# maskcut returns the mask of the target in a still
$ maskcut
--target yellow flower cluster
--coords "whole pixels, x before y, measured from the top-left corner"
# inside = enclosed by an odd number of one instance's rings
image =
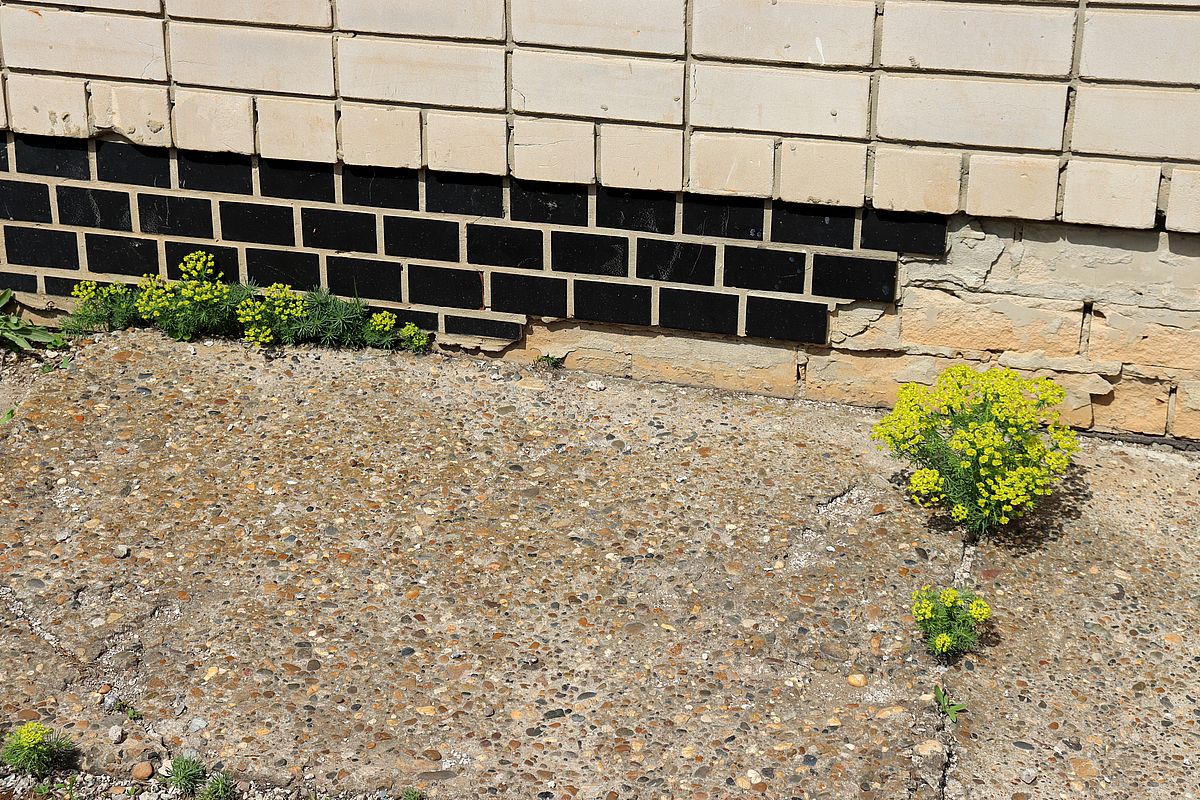
[[[932,648],[935,653],[940,655],[945,654],[952,648],[953,641],[950,635],[943,633],[938,635],[933,639]]]
[[[274,335],[268,320],[266,302],[250,298],[240,303],[236,309],[236,316],[238,320],[244,327],[243,339],[246,341],[260,347],[269,346],[274,340]]]
[[[188,254],[184,257],[180,265],[181,279],[185,281],[208,282],[219,281],[224,278],[223,273],[214,273],[215,267],[215,257],[207,252],[198,250]]]
[[[33,721],[24,724],[15,729],[14,733],[17,744],[24,748],[29,748],[38,746],[51,734],[51,730],[46,726],[39,722]]]
[[[978,623],[986,622],[991,616],[991,610],[989,605],[981,598],[974,598],[968,606],[968,613],[973,620]]]
[[[99,288],[98,284],[93,281],[81,281],[74,286],[71,292],[72,296],[76,298],[82,303],[86,304],[96,299]]]
[[[158,276],[146,274],[138,285],[138,294],[135,307],[139,315],[147,321],[157,321],[176,308],[174,293],[169,285]]]
[[[960,594],[955,588],[946,588],[939,593],[938,597],[943,606],[950,608],[957,606],[960,602]]]
[[[368,325],[371,330],[380,333],[385,333],[393,329],[397,321],[396,315],[386,311],[373,314],[370,319]]]
[[[294,293],[291,286],[283,283],[274,283],[266,288],[264,292],[264,303],[274,317],[281,322],[286,323],[298,320],[304,316],[305,312],[304,298]]]
[[[1006,524],[1028,511],[1050,493],[1053,482],[1067,472],[1078,446],[1075,433],[1061,423],[1052,407],[1063,400],[1065,392],[1048,378],[1028,379],[1011,370],[999,368],[977,371],[963,365],[945,370],[931,387],[908,383],[900,389],[896,406],[872,431],[872,437],[897,456],[913,460],[919,468],[909,480],[909,494],[915,502],[927,508],[945,503],[953,520],[981,532],[996,524]]]

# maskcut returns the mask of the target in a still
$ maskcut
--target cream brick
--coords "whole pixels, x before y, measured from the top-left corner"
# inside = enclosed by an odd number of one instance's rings
[[[798,395],[808,399],[877,407],[894,405],[899,387],[903,383],[932,384],[940,372],[953,365],[970,362],[948,358],[899,354],[892,351],[846,352],[835,350],[826,354],[809,356],[805,371],[804,388]]]
[[[438,37],[503,40],[505,36],[504,0],[456,0],[449,2],[440,0],[338,0],[339,27],[345,30]]]
[[[867,135],[869,79],[866,75],[807,70],[713,64],[696,64],[692,66],[690,121],[696,126],[861,138]]]
[[[885,74],[880,78],[876,123],[879,136],[884,139],[1037,149],[1058,151],[1061,147],[1068,86],[1061,84],[895,75]]]
[[[1183,232],[1200,233],[1200,169],[1190,169],[1178,167],[1172,169],[1166,219],[1166,226],[1169,230]]]
[[[676,62],[591,54],[524,50],[517,50],[512,57],[512,80],[513,106],[515,110],[537,114],[554,114],[670,124],[681,124],[682,118],[683,64]]]
[[[864,66],[871,64],[876,4],[868,0],[694,0],[692,16],[692,50],[695,54],[726,58],[776,61],[803,64]]]
[[[689,171],[689,191],[710,194],[727,195],[770,196],[773,187],[775,142],[771,137],[724,133],[697,132],[692,134],[690,142]]]
[[[1181,381],[1178,385],[1174,412],[1169,431],[1174,436],[1196,440],[1200,440],[1200,381]]]
[[[3,102],[0,102],[0,129],[8,129],[7,103]],[[7,91],[4,80],[2,75],[0,75],[0,99],[7,97]]]
[[[1166,431],[1169,389],[1165,384],[1122,377],[1114,386],[1112,395],[1093,398],[1094,427],[1101,431],[1142,433],[1162,436]]]
[[[327,28],[332,24],[331,0],[165,0],[166,12],[174,18],[194,18],[210,20],[223,20]]]
[[[970,158],[965,210],[971,215],[1053,220],[1056,213],[1057,192],[1059,173],[1059,160],[1055,157],[991,155],[973,154]]]
[[[254,112],[252,96],[181,88],[175,90],[173,115],[174,141],[178,148],[203,151],[251,154],[255,151]]]
[[[134,16],[76,12],[51,9],[4,6],[0,11],[0,36],[6,66],[61,72],[162,81],[167,78],[163,24],[160,20]]]
[[[148,146],[169,147],[172,143],[169,96],[166,86],[104,83],[93,81],[88,84],[90,107],[89,123],[92,134],[112,131],[135,143]]]
[[[1078,354],[1079,336],[1083,318],[1082,302],[1061,300],[1037,300],[971,292],[953,293],[939,290],[909,287],[904,290],[901,312],[901,333],[904,344],[956,349],[1025,352],[1037,351],[1054,358]]]
[[[342,104],[339,125],[342,159],[346,164],[418,169],[421,165],[421,126],[420,111],[416,109],[346,103]]]
[[[258,153],[269,158],[331,163],[337,160],[336,116],[334,103],[326,101],[266,97],[257,99],[257,113]]]
[[[89,137],[86,85],[83,79],[17,74],[9,74],[6,85],[11,128],[14,132],[43,135],[85,138]]]
[[[683,160],[683,132],[679,130],[605,124],[599,127],[599,182],[605,186],[673,191],[682,189]]]
[[[905,2],[887,2],[883,22],[881,57],[883,66],[912,68],[1052,76],[1066,76],[1070,71],[1073,52],[1075,8],[1041,8],[961,3]]]
[[[949,214],[957,211],[959,204],[960,177],[962,156],[956,152],[879,146],[875,153],[872,197],[874,208],[907,211],[925,211]]]
[[[135,11],[149,13],[156,13],[160,11],[160,0],[71,0],[69,6],[90,9]]]
[[[1144,10],[1089,9],[1084,25],[1080,72],[1083,76],[1118,80],[1192,84],[1200,83],[1200,20],[1195,11],[1179,12],[1163,12]]]
[[[1064,194],[1062,219],[1067,222],[1116,226],[1134,228],[1148,228],[1154,226],[1161,167],[1153,165],[1082,159],[1073,159],[1068,163],[1064,176]]]
[[[458,172],[471,172],[503,175],[507,172],[507,121],[505,116],[454,112],[428,111],[425,120],[425,139],[426,163],[431,169]]]
[[[343,97],[433,105],[501,109],[505,108],[505,51],[501,46],[436,43],[364,37],[338,38],[338,68],[340,89]]]
[[[511,0],[513,35],[516,42],[553,45],[567,47],[669,54],[684,53],[685,36],[684,32],[685,12],[683,0],[533,0]]]
[[[320,33],[180,22],[170,22],[172,78],[179,83],[221,88],[331,96],[334,88],[332,43],[329,35]]]
[[[817,140],[796,140],[788,139],[783,141],[780,151],[779,198],[787,201],[857,207],[862,204],[865,190],[867,147],[863,144]]]
[[[1114,305],[1096,305],[1089,332],[1088,356],[1096,360],[1112,360],[1124,363],[1200,371],[1200,312],[1187,312]]]
[[[1071,148],[1077,152],[1200,160],[1200,136],[1195,135],[1200,128],[1200,93],[1191,90],[1138,88],[1085,85],[1077,88]]]
[[[513,123],[512,138],[512,175],[522,179],[579,183],[591,183],[595,178],[595,125],[590,122],[517,117]]]

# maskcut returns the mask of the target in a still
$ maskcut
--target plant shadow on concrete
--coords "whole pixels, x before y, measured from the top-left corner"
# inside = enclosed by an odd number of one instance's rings
[[[1067,522],[1080,519],[1083,509],[1092,498],[1093,494],[1086,478],[1086,471],[1080,464],[1073,464],[1056,485],[1053,492],[1041,505],[1037,514],[1021,518],[1010,525],[998,528],[987,534],[990,540],[1015,555],[1027,554],[1061,538],[1064,534]]]

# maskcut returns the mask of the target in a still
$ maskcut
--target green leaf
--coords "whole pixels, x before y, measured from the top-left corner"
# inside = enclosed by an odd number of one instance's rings
[[[9,303],[13,297],[13,291],[10,289],[5,289],[0,292],[0,310]]]
[[[16,409],[14,406],[4,413],[0,418],[0,424],[6,424],[12,421],[15,416]]]

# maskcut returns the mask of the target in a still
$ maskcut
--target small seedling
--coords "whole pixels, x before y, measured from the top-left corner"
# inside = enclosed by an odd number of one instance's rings
[[[535,362],[537,365],[550,370],[557,370],[562,368],[565,362],[564,358],[546,354],[538,356]]]
[[[36,778],[44,778],[51,769],[69,757],[74,751],[75,747],[69,738],[64,735],[55,733],[42,723],[34,721],[24,724],[9,733],[0,752],[0,760],[15,771],[31,775]]]
[[[14,407],[8,410],[2,415],[0,415],[0,424],[6,424],[12,421],[14,417],[16,412],[16,408]]]
[[[400,796],[400,800],[423,800],[423,795],[418,789],[410,787],[405,789],[404,789]]]
[[[968,711],[967,707],[963,704],[953,702],[940,686],[934,686],[934,694],[938,707],[939,711],[949,719],[951,723],[957,723],[957,715]]]
[[[199,800],[234,800],[235,794],[234,784],[224,772],[217,772],[212,775],[199,796]]]
[[[167,785],[175,789],[182,794],[189,797],[193,796],[203,783],[206,776],[206,769],[200,760],[184,756],[178,756],[172,759],[165,781]]]
[[[134,721],[140,720],[143,716],[130,704],[123,700],[118,700],[112,705],[112,710],[116,713],[125,715],[129,720]]]

